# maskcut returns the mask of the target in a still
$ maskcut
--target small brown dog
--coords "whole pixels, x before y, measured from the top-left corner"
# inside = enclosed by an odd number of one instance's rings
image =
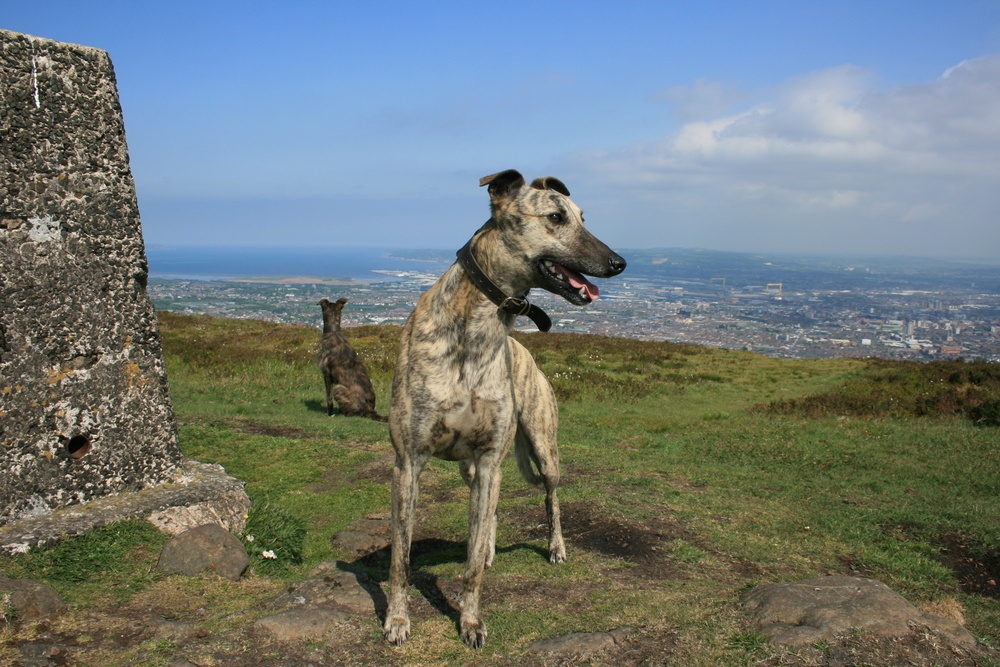
[[[348,299],[342,298],[333,303],[324,297],[319,303],[323,312],[324,330],[317,356],[318,364],[324,376],[328,416],[334,414],[334,400],[338,403],[340,415],[359,416],[385,421],[375,411],[376,397],[366,367],[341,332],[341,318],[342,310]]]

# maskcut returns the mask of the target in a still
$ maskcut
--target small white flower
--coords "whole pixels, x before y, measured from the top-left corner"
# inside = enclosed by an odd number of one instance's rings
[[[255,539],[253,535],[247,535],[245,539],[249,542],[254,542]]]
[[[275,554],[272,550],[266,550],[262,552],[262,557],[266,559],[277,559],[277,556]]]

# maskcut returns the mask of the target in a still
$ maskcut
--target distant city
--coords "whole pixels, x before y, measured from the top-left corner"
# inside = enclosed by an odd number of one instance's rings
[[[556,331],[678,342],[749,351],[781,358],[872,357],[923,361],[959,358],[1000,362],[1000,265],[924,259],[842,259],[756,255],[684,249],[623,251],[630,265],[621,277],[599,282],[601,299],[586,307],[575,307],[543,290],[532,290],[530,299],[549,313]],[[169,257],[152,252],[149,292],[158,310],[321,326],[320,297],[351,299],[343,314],[343,326],[392,323],[402,325],[418,299],[452,261],[453,253],[441,251],[400,251],[372,256],[370,270],[348,272],[369,277],[337,277],[336,255],[331,255],[329,276],[295,274],[304,265],[291,257],[283,269],[267,268],[278,275],[215,277],[205,266],[192,271],[198,277],[177,276],[156,267],[169,265]],[[535,330],[530,320],[521,319],[518,329]]]

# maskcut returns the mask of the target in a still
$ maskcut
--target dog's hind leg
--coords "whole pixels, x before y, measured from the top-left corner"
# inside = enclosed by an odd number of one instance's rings
[[[533,438],[530,426],[526,426],[523,422],[519,422],[515,443],[515,452],[519,468],[528,483],[544,486],[546,494],[546,512],[549,531],[549,558],[551,563],[563,563],[567,557],[561,527],[561,516],[557,492],[560,480],[560,474],[558,456],[554,435],[551,440]],[[538,471],[536,475],[534,468]]]
[[[356,416],[364,413],[364,407],[357,388],[345,386],[341,384],[338,384],[333,387],[332,392],[334,398],[338,404],[340,413],[343,415]]]
[[[416,460],[407,454],[402,456],[397,452],[396,462],[393,470],[391,519],[392,531],[390,575],[390,592],[383,631],[386,638],[391,644],[400,645],[406,641],[410,633],[408,598],[410,554],[417,499],[419,491],[419,475],[428,459],[426,455],[416,455]]]
[[[557,439],[558,421],[558,409],[555,395],[550,383],[538,368],[527,349],[511,337],[509,341],[512,360],[514,386],[518,409],[515,442],[515,455],[520,473],[529,484],[544,487],[546,494],[546,510],[549,529],[549,558],[552,563],[563,563],[567,557],[561,527],[561,517],[557,492],[560,481],[560,471]]]

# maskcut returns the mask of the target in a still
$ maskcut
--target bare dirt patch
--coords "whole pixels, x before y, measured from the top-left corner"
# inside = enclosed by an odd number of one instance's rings
[[[943,532],[938,535],[933,545],[939,550],[941,561],[950,568],[959,582],[963,592],[970,594],[976,594],[996,599],[1000,597],[1000,550],[978,544],[967,535],[953,532]]]
[[[368,463],[362,465],[356,474],[358,478],[372,481],[378,483],[383,483],[387,484],[391,483],[394,460],[394,455],[390,453],[382,456]]]
[[[304,439],[311,435],[306,431],[295,427],[271,424],[245,418],[235,418],[230,420],[234,430],[250,435],[258,435],[270,437],[293,439]]]
[[[585,503],[567,503],[562,506],[562,524],[564,536],[570,548],[593,552],[631,565],[625,572],[629,576],[657,579],[666,579],[682,576],[681,568],[670,556],[669,544],[679,541],[695,544],[698,540],[693,532],[667,510],[640,521],[602,514],[597,508]],[[544,509],[535,507],[514,520],[532,527],[526,538],[533,540],[547,540],[547,530]]]

